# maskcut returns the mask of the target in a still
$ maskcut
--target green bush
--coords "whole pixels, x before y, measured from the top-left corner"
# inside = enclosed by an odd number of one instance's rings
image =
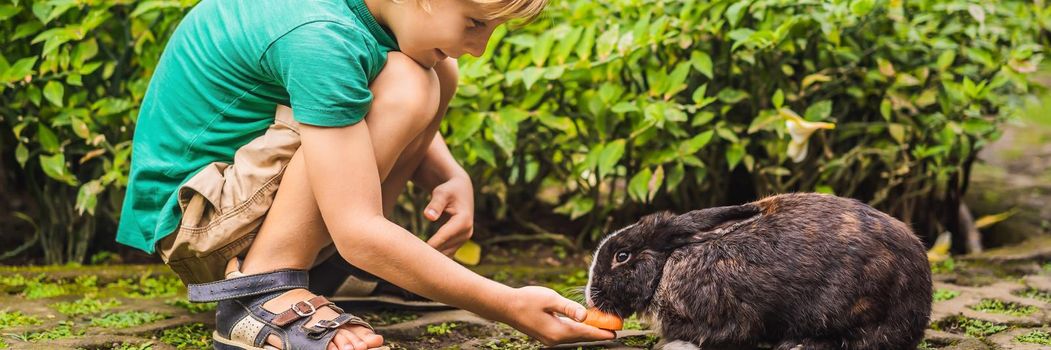
[[[738,202],[787,191],[818,191],[858,198],[913,224],[923,236],[956,229],[959,205],[976,152],[999,135],[998,126],[1011,116],[1021,97],[1032,90],[1028,77],[1041,60],[1051,12],[1041,1],[799,1],[777,0],[709,1],[640,0],[602,1],[569,0],[552,2],[542,21],[515,32],[498,31],[485,57],[460,60],[462,83],[445,125],[456,156],[470,166],[487,211],[515,219],[520,213],[555,211],[575,221],[584,240],[636,219],[639,214],[666,208],[680,210]],[[787,121],[800,119],[835,124],[809,138],[792,141]]]
[[[16,214],[30,223],[33,233],[22,246],[8,253],[5,257],[40,246],[46,263],[84,262],[97,227],[106,227],[111,241],[126,183],[134,122],[139,104],[166,39],[184,12],[197,1],[58,0],[0,1],[0,130],[0,169],[15,169],[4,173],[11,188],[0,188],[5,197],[27,199],[27,212]]]
[[[1051,13],[1043,1],[757,0],[733,1],[623,0],[605,1],[554,0],[542,20],[516,30],[498,29],[485,57],[461,59],[461,84],[443,128],[452,149],[475,179],[479,219],[518,223],[538,231],[555,226],[584,242],[645,212],[666,208],[678,210],[743,201],[776,192],[814,190],[859,198],[910,222],[924,234],[955,229],[956,210],[976,151],[998,136],[997,126],[1009,117],[1016,100],[1031,89],[1027,75],[1041,59]],[[184,12],[198,0],[0,0],[0,170],[0,194],[28,203],[18,215],[35,230],[22,246],[0,258],[41,247],[46,262],[84,261],[96,230],[104,231],[101,241],[110,241],[123,196],[136,111],[165,42]],[[829,122],[835,126],[791,143],[786,120]],[[801,163],[786,154],[790,145]]]

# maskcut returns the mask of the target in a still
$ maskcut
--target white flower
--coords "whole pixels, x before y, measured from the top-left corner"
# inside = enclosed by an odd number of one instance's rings
[[[780,109],[780,115],[786,119],[786,127],[792,139],[787,150],[787,155],[796,163],[801,162],[806,158],[810,136],[818,129],[835,129],[835,124],[823,122],[810,122],[803,119],[794,112],[787,108]]]

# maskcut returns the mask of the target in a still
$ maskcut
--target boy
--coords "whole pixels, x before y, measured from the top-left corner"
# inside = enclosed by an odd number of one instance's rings
[[[135,132],[132,167],[117,241],[159,255],[188,284],[192,301],[218,301],[215,346],[219,349],[363,349],[381,346],[382,338],[366,323],[307,290],[307,270],[324,260],[332,245],[351,264],[415,293],[510,325],[546,343],[613,338],[612,333],[554,316],[556,312],[582,321],[584,308],[544,287],[513,288],[480,277],[445,257],[471,236],[473,204],[471,180],[450,154],[437,129],[456,84],[455,56],[482,54],[494,28],[510,19],[536,17],[545,0],[203,0],[184,18],[167,45],[145,96]],[[432,201],[424,214],[431,221],[446,213],[449,219],[427,244],[385,218],[409,179],[432,191]]]

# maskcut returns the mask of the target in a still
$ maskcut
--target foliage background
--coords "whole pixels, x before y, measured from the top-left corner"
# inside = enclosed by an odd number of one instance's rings
[[[1042,59],[1051,25],[1051,10],[1043,0],[968,1],[964,0],[754,0],[734,1],[618,0],[612,1],[554,0],[540,20],[521,28],[497,30],[484,57],[461,59],[461,85],[442,129],[453,151],[475,180],[479,225],[495,234],[526,229],[566,245],[585,246],[604,232],[655,210],[675,211],[748,201],[760,196],[789,191],[819,191],[859,198],[912,224],[926,238],[946,230],[957,233],[959,206],[977,150],[998,137],[998,126],[1013,115],[1022,98],[1034,91],[1028,77]],[[20,254],[43,256],[44,262],[82,262],[91,251],[111,248],[130,157],[130,141],[139,104],[163,46],[180,18],[198,0],[0,0],[0,191],[12,221],[0,226],[11,249],[1,259]],[[836,124],[834,129],[814,133],[803,162],[794,162],[786,153],[791,139],[785,122],[794,117]],[[412,213],[426,203],[423,193],[402,198],[400,218],[417,233],[433,229]]]

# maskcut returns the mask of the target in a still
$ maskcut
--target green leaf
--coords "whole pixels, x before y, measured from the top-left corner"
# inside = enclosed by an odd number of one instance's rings
[[[628,189],[629,196],[637,202],[642,202],[649,197],[648,194],[648,189],[653,173],[649,168],[644,168],[643,170],[634,175],[629,182]]]
[[[517,140],[518,120],[510,110],[503,110],[498,113],[494,113],[490,119],[492,127],[494,142],[504,151],[504,155],[510,158],[513,154]]]
[[[40,160],[41,168],[47,176],[73,186],[77,185],[77,181],[66,166],[64,154],[60,153],[48,156],[41,155]]]
[[[714,78],[713,71],[713,63],[711,57],[707,53],[698,50],[694,50],[691,54],[690,62],[694,69],[708,77],[710,79]]]
[[[620,35],[619,24],[615,24],[602,33],[598,38],[596,42],[596,46],[597,54],[599,59],[606,59],[612,52],[615,48]]]
[[[684,166],[682,162],[676,162],[674,166],[670,168],[668,172],[665,189],[668,194],[672,193],[678,186],[682,181],[685,175],[685,170]]]
[[[522,73],[523,79],[526,89],[530,89],[533,84],[541,78],[545,71],[543,68],[533,67],[529,67],[524,69]]]
[[[0,21],[3,21],[17,14],[21,11],[21,8],[16,6],[10,5],[0,5]]]
[[[57,137],[55,133],[49,128],[43,124],[38,124],[38,128],[37,139],[41,146],[44,151],[48,153],[54,153],[59,151],[59,142]]]
[[[75,134],[80,137],[86,140],[90,139],[91,135],[90,134],[90,130],[88,126],[84,121],[79,118],[73,117],[71,120],[71,126]]]
[[[680,152],[685,155],[686,154],[693,154],[697,152],[709,143],[713,137],[714,133],[713,130],[708,130],[693,137],[688,140],[680,145]]]
[[[473,112],[460,115],[455,119],[449,121],[453,131],[448,140],[452,143],[460,143],[475,135],[482,125],[485,120],[485,114],[478,112]]]
[[[892,102],[888,99],[884,99],[881,103],[880,107],[880,111],[881,115],[886,121],[890,121],[892,117]]]
[[[28,159],[29,155],[28,150],[23,143],[19,143],[15,150],[15,154],[16,160],[19,164],[21,168],[25,168],[25,164]]]
[[[854,0],[850,7],[851,11],[855,16],[862,17],[868,14],[875,6],[875,0]]]
[[[64,87],[62,84],[54,80],[50,80],[45,86],[43,90],[44,97],[50,102],[54,105],[58,107],[63,107]]]
[[[97,196],[105,189],[99,180],[93,180],[86,183],[79,188],[76,200],[75,208],[81,216],[86,212],[90,215],[94,215],[97,202]]]
[[[647,202],[651,202],[654,198],[664,181],[665,174],[662,166],[658,166],[656,172],[655,170],[653,174],[647,183]]]
[[[832,109],[832,100],[825,100],[814,104],[810,105],[807,109],[804,114],[806,120],[811,121],[820,121],[825,119],[829,117],[831,113]]]
[[[739,143],[734,143],[727,149],[725,155],[727,160],[728,166],[731,171],[737,166],[745,154],[745,149],[743,145]]]
[[[598,173],[599,179],[604,179],[607,174],[610,174],[621,159],[625,151],[626,141],[623,139],[619,139],[609,143],[603,148],[598,160]]]
[[[744,100],[748,98],[749,94],[745,91],[732,88],[727,88],[720,91],[717,96],[719,100],[725,103],[730,105],[735,104]]]
[[[779,109],[783,106],[784,100],[784,94],[782,90],[778,89],[773,96],[772,99],[775,109]]]
[[[726,9],[726,18],[731,28],[735,28],[740,21],[744,15],[746,9],[751,3],[751,1],[736,1]]]
[[[888,124],[888,130],[891,135],[894,139],[896,141],[900,144],[904,144],[905,140],[905,127],[901,124],[891,123],[893,124]]]
[[[33,68],[37,60],[37,57],[27,57],[19,60],[9,68],[2,74],[2,83],[13,83],[22,80],[33,72]]]

